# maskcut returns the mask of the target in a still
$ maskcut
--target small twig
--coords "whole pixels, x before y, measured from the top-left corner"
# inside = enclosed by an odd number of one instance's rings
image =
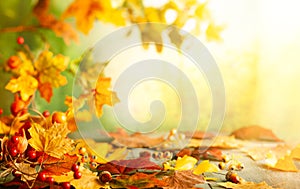
[[[0,33],[4,33],[15,32],[30,31],[34,31],[40,28],[40,26],[18,26],[14,27],[9,27],[0,29]]]

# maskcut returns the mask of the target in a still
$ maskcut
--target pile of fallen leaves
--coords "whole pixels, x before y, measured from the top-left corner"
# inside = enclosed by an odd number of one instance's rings
[[[7,133],[7,128],[14,131],[12,135],[4,135],[1,139],[1,147],[0,182],[2,187],[33,188],[80,188],[174,188],[202,188],[204,184],[210,187],[241,188],[273,188],[264,182],[256,183],[244,180],[238,173],[244,169],[244,164],[233,156],[224,155],[221,150],[228,149],[241,149],[255,160],[263,160],[266,167],[283,171],[298,171],[294,163],[300,156],[300,146],[292,148],[281,142],[272,132],[261,127],[248,127],[235,131],[229,136],[215,136],[197,131],[194,136],[189,133],[185,135],[192,138],[188,146],[182,149],[173,148],[171,144],[179,140],[185,140],[184,133],[179,133],[173,130],[158,137],[151,137],[138,133],[129,134],[121,129],[110,134],[113,142],[99,142],[89,139],[73,139],[69,138],[68,120],[65,112],[55,112],[51,115],[47,112],[36,115],[26,113],[1,117],[0,124],[1,134]],[[256,150],[245,148],[245,144],[248,140],[243,133],[256,131],[265,132],[264,140],[269,140],[279,143],[275,147]],[[251,139],[263,140],[260,135],[251,134]],[[205,141],[212,141],[209,146],[205,145]]]

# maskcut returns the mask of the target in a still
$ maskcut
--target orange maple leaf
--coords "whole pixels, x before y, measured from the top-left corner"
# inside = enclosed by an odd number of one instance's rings
[[[114,92],[109,89],[111,85],[111,78],[107,78],[101,77],[97,80],[96,87],[96,91],[95,89],[96,94],[95,95],[95,99],[96,113],[99,118],[102,115],[103,111],[102,112],[103,105],[108,104],[106,105],[112,106],[119,101],[119,100],[115,92]]]
[[[48,102],[50,102],[51,98],[53,95],[52,87],[50,83],[48,82],[44,83],[39,83],[38,89],[42,98],[43,98]]]
[[[39,22],[39,23],[42,27],[50,29],[54,31],[54,32],[57,36],[61,36],[64,40],[66,44],[69,44],[71,40],[78,41],[78,37],[77,34],[70,24],[66,23],[62,20],[55,18],[55,16],[49,13],[49,10],[50,0],[39,0],[37,4],[35,6],[33,10],[34,15],[35,15]]]

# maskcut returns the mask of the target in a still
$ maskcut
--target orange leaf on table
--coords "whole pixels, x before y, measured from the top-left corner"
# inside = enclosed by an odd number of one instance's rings
[[[48,172],[46,173],[52,176],[53,175],[58,175],[56,176],[62,175],[71,171],[72,165],[76,163],[78,159],[79,158],[75,155],[71,156],[67,154],[60,158],[53,157],[46,154],[43,154],[43,155],[39,157],[38,162],[42,163],[43,165],[43,171],[44,171]]]
[[[56,35],[62,37],[67,45],[68,44],[69,44],[71,40],[78,41],[78,37],[77,34],[70,24],[67,23],[60,19],[58,19],[53,15],[49,13],[50,4],[50,0],[39,0],[37,4],[35,6],[33,10],[34,15],[35,15],[38,20],[40,25],[45,28],[47,28],[53,30]]]
[[[115,92],[114,92],[110,90],[111,84],[111,78],[107,78],[101,77],[97,80],[96,86],[95,102],[97,116],[100,117],[102,116],[103,111],[102,109],[105,104],[112,106],[116,103],[120,101],[119,100]]]
[[[277,170],[289,172],[297,172],[298,170],[293,161],[292,157],[289,155],[287,155],[283,157],[278,159],[276,163],[272,165],[273,164],[267,165],[270,167]]]
[[[253,125],[254,126],[249,126],[238,129],[232,132],[231,135],[234,136],[239,139],[246,140],[259,140],[274,141],[278,142],[282,141],[270,130],[262,127],[261,126]]]
[[[126,146],[130,148],[134,148],[151,147],[157,146],[161,144],[165,141],[163,137],[161,137],[153,138],[143,134],[137,132],[130,135],[125,132],[126,131],[120,130],[118,132],[114,133],[110,133],[111,136],[115,138],[114,143],[114,144],[118,145],[122,145]]]
[[[210,139],[214,137],[215,136],[211,133],[200,131],[197,131],[193,132],[187,132],[185,133],[186,137],[196,139]]]
[[[165,182],[168,183],[168,186],[162,188],[167,189],[175,189],[192,188],[195,184],[205,183],[205,180],[203,175],[195,175],[191,170],[188,170],[184,171],[175,171],[173,175],[165,179]]]
[[[49,103],[51,100],[52,95],[53,97],[53,92],[51,84],[48,82],[44,83],[40,83],[38,86],[38,89],[42,98],[43,98]]]
[[[43,152],[49,155],[57,158],[61,158],[65,154],[68,152],[72,151],[73,147],[73,140],[69,139],[67,136],[70,132],[68,129],[66,124],[61,124],[55,123],[48,128],[45,128],[41,125],[37,123],[32,123],[30,129],[28,130],[32,138],[28,140],[28,142],[34,149],[38,151]]]
[[[36,91],[38,86],[38,82],[35,78],[30,75],[22,75],[17,78],[11,79],[7,85],[6,84],[5,88],[13,93],[20,92],[20,95],[23,101],[27,101],[35,92]]]

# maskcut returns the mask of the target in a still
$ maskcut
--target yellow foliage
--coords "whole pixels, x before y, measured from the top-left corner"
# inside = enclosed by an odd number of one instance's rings
[[[47,129],[37,123],[32,123],[32,127],[28,130],[32,138],[28,140],[28,142],[35,150],[39,151],[44,152],[49,155],[57,158],[61,158],[62,156],[68,152],[72,151],[73,147],[73,142],[71,139],[67,138],[67,136],[70,132],[65,124],[59,124],[55,123]]]
[[[195,174],[199,175],[205,172],[215,172],[219,171],[219,168],[215,165],[209,162],[209,160],[203,160],[195,169],[193,172]]]

